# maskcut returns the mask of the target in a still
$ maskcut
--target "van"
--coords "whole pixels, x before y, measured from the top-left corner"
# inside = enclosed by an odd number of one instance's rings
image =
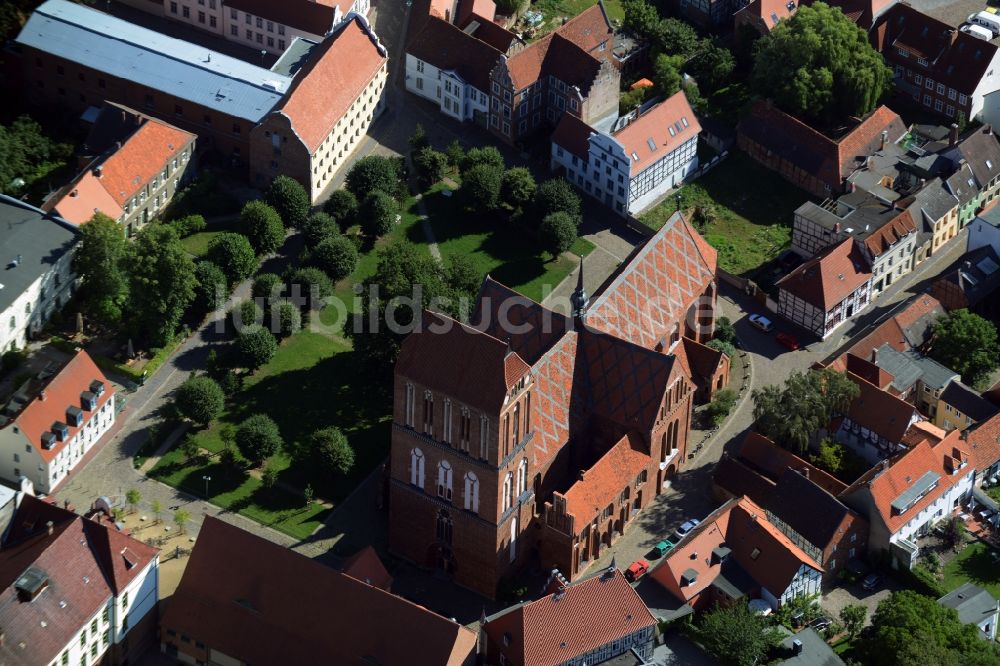
[[[994,36],[1000,35],[1000,17],[985,11],[981,11],[968,17],[967,22],[971,24],[981,26],[991,31]]]
[[[986,41],[990,41],[994,38],[994,34],[991,30],[980,25],[966,24],[960,28],[961,31],[979,39]]]

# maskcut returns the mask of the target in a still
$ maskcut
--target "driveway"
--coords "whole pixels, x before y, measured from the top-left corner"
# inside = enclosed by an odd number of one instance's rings
[[[854,604],[863,605],[868,611],[865,621],[865,626],[871,625],[871,618],[876,609],[879,602],[889,597],[892,592],[903,589],[896,581],[887,577],[876,591],[867,591],[858,583],[836,588],[826,593],[819,604],[827,615],[839,622],[840,612],[844,607]]]

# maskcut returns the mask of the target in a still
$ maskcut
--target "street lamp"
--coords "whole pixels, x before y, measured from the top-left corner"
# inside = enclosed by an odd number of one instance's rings
[[[208,486],[209,482],[212,481],[211,476],[203,475],[203,477],[202,477],[205,482],[205,495],[207,499],[209,497]]]
[[[267,53],[268,52],[264,49],[263,48],[260,52],[261,58],[261,65],[263,68],[264,64],[264,60]]]
[[[679,192],[675,194],[675,197],[677,205],[676,211],[680,212],[681,210],[681,200],[682,198],[680,193]]]

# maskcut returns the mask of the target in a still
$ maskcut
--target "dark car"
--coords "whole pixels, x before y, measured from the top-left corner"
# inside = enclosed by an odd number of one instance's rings
[[[809,626],[818,632],[822,631],[829,627],[832,623],[832,619],[822,616],[815,619],[809,623]]]
[[[883,580],[882,576],[876,573],[872,573],[863,578],[862,587],[866,590],[872,591],[878,588],[881,584]]]
[[[777,342],[791,351],[795,351],[799,349],[800,345],[796,337],[791,334],[782,332],[777,334],[775,338]]]
[[[650,566],[647,561],[641,559],[632,563],[628,568],[624,574],[627,580],[634,582],[638,580],[648,572]]]

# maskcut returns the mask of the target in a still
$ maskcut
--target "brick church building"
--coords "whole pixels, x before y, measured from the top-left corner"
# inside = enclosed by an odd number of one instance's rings
[[[715,331],[716,253],[679,213],[637,250],[590,298],[580,282],[572,298],[573,316],[565,317],[518,294],[486,276],[470,326],[425,310],[421,327],[405,339],[395,369],[393,424],[388,480],[390,550],[424,567],[441,570],[461,585],[493,598],[500,582],[524,566],[556,567],[573,581],[616,539],[684,464],[694,396],[701,376],[693,376],[689,356],[712,351],[703,345]],[[718,372],[729,373],[727,359]]]

